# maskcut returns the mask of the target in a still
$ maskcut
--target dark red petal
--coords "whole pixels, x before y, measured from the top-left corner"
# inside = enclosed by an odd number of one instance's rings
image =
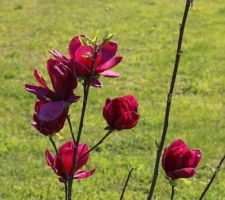
[[[77,49],[82,45],[80,41],[79,36],[75,36],[77,37],[74,37],[71,41],[69,45],[69,49],[68,50],[71,57],[73,57],[74,56]]]
[[[94,52],[94,50],[92,46],[86,45],[85,46],[81,46],[76,50],[75,55],[75,60],[79,63],[83,65],[89,69],[91,68],[92,63],[92,59]]]
[[[49,89],[45,81],[38,71],[38,70],[35,69],[34,71],[34,75],[36,79],[40,84],[40,85],[49,90]]]
[[[117,44],[113,42],[109,42],[107,43],[103,46],[101,48],[98,56],[96,60],[96,64],[99,65],[101,65],[106,62],[114,56],[116,55],[117,49]]]
[[[68,62],[68,58],[62,54],[55,50],[53,50],[49,52],[54,56],[54,57],[56,60],[64,64],[67,64]]]
[[[185,178],[189,178],[195,175],[196,174],[196,170],[193,168],[182,168],[184,169],[177,170],[172,172],[170,176],[172,179]]]
[[[65,102],[63,101],[59,101],[57,102],[51,102],[44,104],[42,108],[38,114],[37,117],[41,120],[46,121],[44,122],[52,121],[56,119],[62,115],[66,108]]]
[[[98,80],[93,78],[92,80],[91,78],[90,85],[96,88],[102,88],[103,87],[103,83],[102,82]]]
[[[45,153],[45,157],[48,165],[49,166],[53,168],[54,168],[55,157],[54,159],[54,157],[48,149],[47,149]]]
[[[74,179],[82,179],[87,178],[94,174],[94,173],[96,169],[91,169],[93,170],[86,170],[80,171],[74,174]]]
[[[100,73],[110,69],[114,67],[119,63],[121,62],[123,58],[121,57],[114,57],[112,58],[106,62],[101,65],[96,67],[95,71],[96,73]]]
[[[100,73],[100,75],[105,76],[103,77],[115,78],[120,76],[120,73],[109,70],[107,70],[105,71]]]
[[[79,170],[80,168],[86,164],[89,158],[89,154],[85,155],[82,159],[83,154],[87,152],[88,150],[88,145],[86,144],[79,144],[77,152],[77,155],[76,160],[79,161],[76,166],[75,171]]]

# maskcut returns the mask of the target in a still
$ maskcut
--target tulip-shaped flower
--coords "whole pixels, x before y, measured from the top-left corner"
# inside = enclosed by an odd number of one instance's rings
[[[51,59],[50,58],[47,62],[47,67],[49,76],[50,76],[54,91],[50,90],[45,81],[38,71],[34,69],[34,75],[37,81],[39,82],[40,86],[36,86],[28,84],[25,85],[26,90],[31,93],[36,94],[39,100],[44,101],[49,100],[54,101],[58,101],[62,100],[66,101],[70,103],[76,102],[79,98],[80,97],[73,95],[73,91],[77,86],[77,79],[75,69],[74,67],[70,67],[57,60]]]
[[[122,61],[122,57],[118,56],[115,56],[117,51],[117,44],[113,42],[109,41],[107,41],[107,42],[98,46],[98,53],[96,59],[94,63],[94,72],[93,77],[91,81],[92,86],[97,87],[102,87],[102,83],[101,82],[97,80],[100,75],[107,77],[111,77],[112,78],[120,76],[121,75],[117,72],[111,71],[110,69],[114,67],[119,63]],[[77,75],[81,77],[85,77],[90,76],[90,74],[92,63],[92,59],[94,54],[94,50],[93,46],[89,45],[85,45],[81,43],[81,37],[85,39],[87,39],[85,36],[81,35],[82,36],[77,36],[72,39],[69,45],[69,53],[71,57],[70,61],[69,61],[72,66],[75,66]],[[55,56],[59,58],[60,59],[64,59],[65,61],[64,57],[60,56],[59,55],[59,54]]]
[[[181,140],[176,140],[168,147],[164,150],[162,161],[162,166],[166,173],[168,177],[169,177],[174,180],[180,178],[189,178],[195,175],[196,173],[196,168],[199,163],[201,159],[201,151],[199,150],[190,150],[188,146]]]
[[[64,101],[52,102],[43,103],[39,101],[37,101],[35,105],[35,111],[33,115],[33,120],[34,120],[32,124],[38,131],[47,136],[52,135],[58,132],[63,128],[68,112],[68,107],[65,106],[65,102]]]
[[[58,150],[59,157],[55,156],[53,156],[49,150],[46,150],[45,155],[47,163],[58,176],[60,176],[59,180],[62,182],[66,182],[67,181],[69,176],[71,176],[71,171],[73,163],[74,148],[74,144],[71,140],[62,145]],[[86,144],[79,144],[77,151],[76,161],[78,162],[76,166],[74,175],[73,179],[81,179],[86,178],[92,175],[95,171],[95,169],[78,171],[78,170],[86,164],[89,158],[89,154],[84,155],[88,150],[88,145]]]
[[[134,127],[137,123],[139,119],[138,109],[138,105],[137,101],[135,97],[131,95],[127,95],[127,96],[115,98],[116,99],[107,99],[105,105],[103,109],[103,115],[108,124],[108,125],[107,129],[112,130],[116,129],[114,130],[130,129]]]

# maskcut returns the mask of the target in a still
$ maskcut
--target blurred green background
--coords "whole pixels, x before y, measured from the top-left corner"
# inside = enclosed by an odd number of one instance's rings
[[[165,105],[172,70],[175,56],[179,26],[186,0],[131,0],[92,0],[0,0],[0,68],[1,72],[0,81],[0,199],[7,200],[42,200],[63,199],[64,191],[63,185],[59,183],[57,177],[46,164],[44,153],[46,148],[53,150],[47,138],[37,132],[31,125],[35,97],[24,90],[24,83],[35,83],[33,72],[34,68],[38,68],[50,85],[46,70],[46,60],[50,57],[49,50],[54,49],[67,55],[68,44],[72,37],[83,33],[92,37],[98,29],[102,34],[108,30],[115,34],[114,38],[119,44],[119,50],[118,54],[124,56],[124,61],[114,70],[123,74],[119,79],[113,79],[101,78],[105,87],[101,89],[91,89],[81,143],[88,143],[90,147],[105,134],[104,128],[106,124],[102,116],[102,108],[106,98],[134,94],[138,98],[141,117],[139,123],[134,129],[115,133],[95,152],[90,157],[87,168],[96,167],[97,171],[91,178],[75,182],[73,189],[74,199],[114,200],[118,199],[128,171],[131,167],[135,168],[124,198],[130,200],[137,200],[146,199],[151,180],[156,152],[155,140],[159,140],[162,131]],[[179,69],[171,112],[171,117],[166,146],[176,139],[183,138],[191,148],[198,148],[202,150],[203,156],[196,176],[186,181],[179,180],[175,199],[193,200],[198,198],[225,149],[225,36],[225,0],[196,0],[188,18],[183,45],[183,52]],[[223,166],[214,184],[207,195],[207,200],[225,200],[225,167]],[[161,200],[170,199],[170,187],[161,168],[154,199]],[[81,107],[81,100],[71,108],[71,115],[74,128],[77,128]],[[55,138],[58,146],[70,138],[69,130],[66,125],[62,132]],[[81,95],[82,91],[78,88],[76,94]]]

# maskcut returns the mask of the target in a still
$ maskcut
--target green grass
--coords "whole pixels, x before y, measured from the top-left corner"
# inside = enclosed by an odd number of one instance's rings
[[[141,117],[139,124],[132,130],[115,133],[100,147],[98,152],[92,154],[88,163],[88,168],[96,167],[97,171],[91,178],[75,182],[73,189],[74,199],[82,199],[113,200],[118,199],[126,176],[131,166],[135,168],[124,198],[130,200],[137,200],[146,199],[151,180],[156,151],[155,140],[159,140],[162,130],[165,105],[176,48],[179,26],[186,0],[134,0],[130,1],[126,0],[96,0],[92,1],[75,0],[1,0],[0,15],[0,68],[1,72],[0,81],[0,142],[0,199],[7,200],[42,200],[63,199],[63,185],[57,181],[57,177],[46,164],[44,153],[46,148],[52,148],[47,138],[40,134],[31,127],[32,115],[35,98],[24,90],[24,83],[34,83],[33,69],[38,68],[48,81],[45,67],[45,63],[49,56],[48,50],[55,49],[66,54],[69,41],[73,36],[83,33],[92,36],[98,30],[103,33],[108,30],[116,34],[114,38],[119,44],[119,54],[124,56],[124,61],[115,69],[123,75],[117,79],[110,79],[102,78],[104,89],[91,89],[84,129],[81,141],[87,143],[91,146],[103,136],[106,124],[101,113],[106,98],[120,96],[130,93],[137,95]],[[177,138],[183,138],[191,148],[198,148],[202,150],[203,157],[198,169],[198,175],[190,180],[191,184],[180,181],[175,199],[193,200],[198,198],[212,172],[212,168],[216,165],[224,152],[225,144],[225,60],[224,56],[225,48],[225,0],[196,0],[188,18],[184,40],[183,51],[174,96],[166,145]],[[207,200],[225,200],[225,170],[224,165],[214,184],[207,195]],[[170,188],[160,167],[160,173],[155,193],[156,199],[163,200],[170,198]],[[72,123],[77,128],[81,107],[81,101],[71,109]],[[69,130],[67,125],[57,139],[57,145],[61,144],[69,138]],[[77,94],[82,94],[79,88]]]

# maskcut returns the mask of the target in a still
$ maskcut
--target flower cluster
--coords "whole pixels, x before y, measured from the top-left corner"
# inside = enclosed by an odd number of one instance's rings
[[[91,39],[83,35],[73,37],[69,45],[68,50],[69,56],[62,55],[56,50],[49,51],[53,57],[47,60],[47,70],[52,84],[52,88],[48,85],[37,69],[34,70],[34,76],[39,85],[25,84],[25,87],[28,92],[35,94],[37,98],[34,109],[32,125],[42,134],[49,137],[56,151],[56,155],[52,155],[48,149],[45,154],[47,163],[58,176],[60,181],[65,183],[71,179],[82,179],[91,176],[95,171],[95,169],[78,171],[87,163],[89,156],[88,144],[80,144],[75,141],[72,131],[73,141],[68,141],[57,149],[52,138],[55,134],[62,130],[67,119],[69,120],[69,110],[71,105],[79,100],[80,96],[76,95],[75,89],[79,86],[80,81],[84,89],[83,99],[87,98],[87,91],[90,86],[98,88],[102,88],[104,84],[98,79],[102,76],[112,78],[120,77],[119,73],[110,70],[122,61],[122,57],[116,55],[118,47],[117,43],[110,41],[111,37],[108,35],[105,36],[100,44],[97,44],[97,39]],[[137,101],[135,97],[131,95],[111,99],[107,99],[103,111],[103,115],[108,125],[106,128],[110,133],[116,130],[119,131],[132,128],[137,124],[139,118]]]

